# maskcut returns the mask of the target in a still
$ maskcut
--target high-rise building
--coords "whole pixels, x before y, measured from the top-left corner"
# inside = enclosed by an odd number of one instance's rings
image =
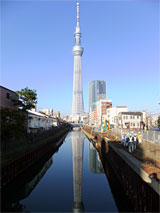
[[[80,119],[81,114],[85,113],[84,112],[83,97],[82,83],[81,70],[81,57],[83,53],[83,49],[81,45],[81,40],[80,42],[81,35],[79,23],[79,3],[77,3],[77,23],[76,30],[74,34],[75,40],[75,44],[73,48],[72,47],[72,52],[74,56],[74,68],[73,85],[73,92],[72,109],[72,121],[79,121]]]
[[[96,102],[102,99],[106,99],[106,85],[105,81],[97,80],[90,82],[89,85],[89,112],[92,112],[96,107]]]

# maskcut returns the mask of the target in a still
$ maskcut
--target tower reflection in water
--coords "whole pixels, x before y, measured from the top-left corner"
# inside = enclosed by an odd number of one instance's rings
[[[93,143],[89,143],[89,165],[90,171],[97,174],[104,173],[103,167],[101,161],[99,157],[99,155],[97,151],[93,145],[91,144]]]
[[[82,200],[82,174],[83,160],[84,142],[84,135],[80,132],[82,131],[74,130],[72,132],[72,144],[73,162],[73,178],[74,196],[74,202],[72,208],[73,212],[83,212],[84,210],[84,206]]]

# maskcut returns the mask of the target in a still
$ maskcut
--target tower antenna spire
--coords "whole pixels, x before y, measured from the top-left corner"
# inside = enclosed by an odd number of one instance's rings
[[[77,2],[77,26],[79,26],[79,2]]]

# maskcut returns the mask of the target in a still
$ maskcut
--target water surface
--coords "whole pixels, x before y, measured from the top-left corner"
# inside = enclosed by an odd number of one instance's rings
[[[73,131],[69,132],[63,143],[57,152],[49,159],[32,179],[16,190],[11,192],[13,194],[11,203],[11,208],[25,212],[70,212],[74,211],[97,212],[118,212],[118,211],[110,186],[105,174],[104,173],[102,165],[97,152],[93,146],[84,135],[81,131]]]

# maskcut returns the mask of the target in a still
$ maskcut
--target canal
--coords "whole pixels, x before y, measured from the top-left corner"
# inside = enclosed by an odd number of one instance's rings
[[[119,187],[117,182],[114,177],[110,180],[108,180],[107,176],[104,172],[98,153],[82,132],[74,129],[73,131],[69,132],[63,143],[59,148],[57,152],[54,152],[52,156],[40,165],[33,169],[28,170],[20,180],[16,181],[7,187],[4,191],[5,197],[2,193],[3,211],[12,212],[77,212],[81,211],[88,212],[119,212],[124,203],[128,204],[127,198],[125,201],[123,193]],[[132,210],[128,206],[127,211]],[[120,201],[123,197],[123,202]]]

